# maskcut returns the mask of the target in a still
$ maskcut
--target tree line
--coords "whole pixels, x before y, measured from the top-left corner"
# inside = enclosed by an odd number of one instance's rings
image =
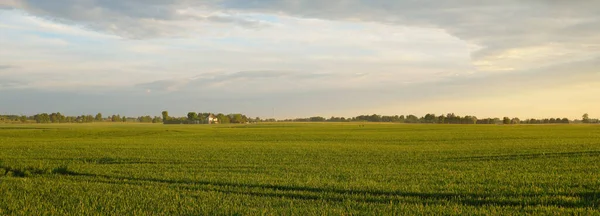
[[[9,123],[45,123],[43,124],[52,123],[82,123],[105,122],[128,122],[151,123],[161,123],[163,122],[162,118],[157,116],[153,117],[149,116],[131,117],[122,116],[118,114],[112,115],[105,117],[100,113],[94,115],[90,115],[70,116],[64,115],[59,112],[54,113],[44,113],[36,114],[31,116],[23,115],[0,115],[0,122]]]
[[[162,114],[163,123],[166,124],[209,124],[214,122],[209,122],[210,117],[216,118],[216,121],[213,123],[226,124],[238,124],[253,123],[261,120],[259,118],[250,118],[243,114],[235,113],[237,114],[228,114],[218,113],[218,114],[195,112],[188,112],[187,116],[183,117],[174,117],[169,115],[168,111],[163,111]]]
[[[461,116],[451,113],[443,115],[427,114],[423,116],[409,115],[361,115],[353,117],[333,117],[327,118],[319,116],[301,118],[278,120],[272,118],[268,119],[255,118],[251,118],[243,114],[222,114],[224,113],[213,114],[204,112],[189,112],[187,116],[179,117],[170,116],[168,111],[163,111],[161,116],[150,116],[128,117],[117,114],[111,115],[104,117],[102,113],[98,113],[94,115],[66,116],[59,112],[53,113],[41,113],[30,116],[22,115],[0,115],[0,122],[9,123],[82,123],[105,122],[126,122],[149,123],[178,124],[208,124],[209,117],[213,117],[217,120],[213,123],[226,124],[239,124],[263,122],[377,122],[400,123],[441,124],[568,124],[573,123],[596,124],[600,123],[599,119],[590,118],[587,113],[583,115],[581,120],[572,120],[565,118],[523,119],[506,117],[500,118],[484,118],[480,119],[472,115]]]
[[[502,117],[504,118],[484,118],[480,119],[475,116],[465,115],[467,116],[460,116],[453,113],[450,113],[445,115],[427,114],[420,117],[413,115],[396,115],[390,116],[373,114],[371,115],[361,115],[349,118],[341,117],[333,117],[327,118],[318,116],[306,118],[302,118],[279,120],[282,122],[377,122],[400,123],[410,123],[433,124],[559,124],[582,123],[600,123],[599,119],[591,119],[588,114],[584,114],[581,120],[571,120],[567,118],[554,118],[534,119],[534,118],[522,120],[518,118]]]

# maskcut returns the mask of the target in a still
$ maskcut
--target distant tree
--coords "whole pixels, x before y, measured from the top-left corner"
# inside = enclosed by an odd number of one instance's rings
[[[198,120],[198,114],[195,112],[189,112],[187,115],[188,121],[194,121]]]
[[[229,116],[231,123],[239,123],[237,124],[246,123],[247,121],[247,117],[245,115],[239,114],[230,114]]]
[[[324,122],[326,119],[324,117],[318,116],[313,116],[315,117],[311,117],[310,116],[309,121],[314,122]]]
[[[422,124],[423,123],[436,123],[437,119],[436,115],[434,114],[426,114],[423,118]]]
[[[34,120],[35,119],[37,123],[49,123],[51,122],[50,117],[47,113],[41,113],[43,114],[38,114],[34,116]]]
[[[123,116],[122,118],[122,122],[127,122],[127,120],[126,116]]]
[[[198,113],[197,116],[198,114],[198,119],[200,123],[200,124],[204,124],[208,123],[208,116],[211,114]]]
[[[417,123],[419,122],[419,118],[417,116],[413,115],[408,115],[405,120],[405,123]]]
[[[457,115],[457,119],[459,119],[461,124],[477,124],[478,120],[476,116],[470,116],[468,115],[461,118],[458,116]]]
[[[520,124],[521,122],[519,118],[513,118],[510,123],[513,124]]]
[[[59,123],[59,119],[60,119],[59,117],[60,113],[56,114],[58,113],[51,113],[50,116],[50,121],[53,123]]]
[[[220,113],[216,115],[216,117],[218,120],[220,124],[229,124],[230,122],[230,118],[228,116],[221,113]]]
[[[137,118],[137,121],[143,123],[155,123],[153,118],[151,116],[147,115],[148,116],[141,116]]]
[[[586,112],[582,117],[582,123],[590,123],[590,119],[588,114]]]
[[[227,124],[231,123],[231,121],[229,117],[227,116],[223,116],[219,122],[223,124]]]
[[[445,124],[446,122],[446,117],[443,115],[441,115],[436,118],[438,119],[437,122],[439,124]]]
[[[163,110],[162,115],[163,122],[165,122],[169,120],[169,115],[168,111],[164,111]]]
[[[27,116],[23,115],[19,117],[19,119],[22,123],[26,123],[27,121]]]
[[[511,123],[511,119],[508,117],[504,117],[502,121],[503,124],[510,124]]]
[[[100,113],[98,113],[95,117],[95,121],[100,122],[103,120],[102,114]]]

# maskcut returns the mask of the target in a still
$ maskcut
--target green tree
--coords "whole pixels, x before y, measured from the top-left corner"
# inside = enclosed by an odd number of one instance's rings
[[[50,116],[50,121],[53,123],[59,123],[59,118],[60,120],[59,115],[61,113],[56,114],[58,113],[51,113]]]
[[[146,116],[141,116],[137,118],[137,121],[143,123],[154,123],[154,121],[152,117],[148,115]]]
[[[198,120],[198,114],[195,112],[189,112],[187,115],[188,121],[192,122]]]
[[[243,118],[242,114],[230,114],[228,117],[230,118],[230,122],[233,123],[245,123],[244,119]]]
[[[446,123],[446,117],[444,115],[440,115],[437,119],[437,123],[442,124]]]
[[[98,113],[95,117],[95,121],[100,122],[103,120],[103,117],[101,113]]]
[[[201,123],[199,124],[203,124],[208,123],[207,120],[207,119],[209,115],[210,114],[198,113],[197,112],[199,122]]]
[[[590,119],[588,114],[586,112],[582,117],[582,122],[585,123],[590,123]]]
[[[503,124],[511,124],[511,119],[508,117],[504,117],[502,121]]]
[[[519,118],[514,118],[511,120],[511,124],[520,124],[520,122],[521,122]]]
[[[419,122],[419,118],[417,116],[413,115],[408,115],[405,120],[405,123],[417,123]]]
[[[168,111],[164,111],[163,110],[162,115],[163,122],[165,122],[169,120],[169,115]]]
[[[423,118],[422,124],[423,123],[436,123],[436,121],[437,119],[435,114],[426,114]]]
[[[230,118],[228,116],[221,113],[217,114],[216,118],[217,118],[220,124],[229,124],[230,122]]]
[[[122,118],[122,122],[127,122],[127,120],[126,116],[123,116]]]
[[[41,113],[43,114],[38,114],[34,116],[34,120],[35,119],[37,123],[50,123],[50,115],[49,115],[46,113]]]
[[[113,122],[118,122],[122,121],[122,120],[120,116],[121,115],[112,115],[111,120]]]
[[[324,117],[318,116],[313,116],[315,117],[311,117],[310,116],[309,121],[314,122],[324,122],[326,119]]]

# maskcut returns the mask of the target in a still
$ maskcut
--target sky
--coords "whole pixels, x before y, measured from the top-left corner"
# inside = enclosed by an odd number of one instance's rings
[[[265,118],[289,118],[315,116],[354,116],[364,114],[450,114],[490,117],[548,118],[553,117],[581,118],[583,113],[600,117],[600,1],[590,0],[559,1],[555,0],[506,1],[436,0],[196,0],[0,0],[0,114],[32,114],[44,112],[59,112],[70,115],[101,113],[132,116],[157,115],[164,109],[176,116],[183,116],[188,112],[240,113]]]

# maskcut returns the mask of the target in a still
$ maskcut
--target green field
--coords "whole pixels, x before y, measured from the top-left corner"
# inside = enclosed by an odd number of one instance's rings
[[[220,126],[198,125],[117,124],[53,125],[0,125],[0,214],[44,215],[48,214],[169,215],[372,215],[407,214],[564,214],[600,215],[600,125],[520,125],[514,126],[484,125],[421,125],[387,124],[304,124],[289,124],[224,125]]]

